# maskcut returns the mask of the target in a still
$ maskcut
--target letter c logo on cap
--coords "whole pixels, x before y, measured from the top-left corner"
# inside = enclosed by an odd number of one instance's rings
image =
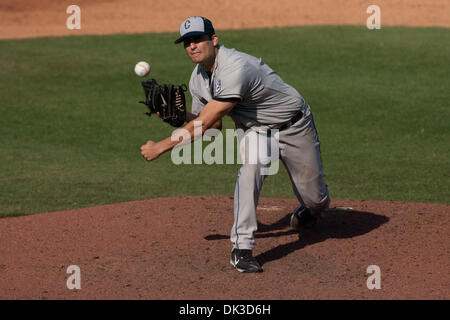
[[[185,29],[189,29],[190,27],[190,20],[187,20],[184,25]]]

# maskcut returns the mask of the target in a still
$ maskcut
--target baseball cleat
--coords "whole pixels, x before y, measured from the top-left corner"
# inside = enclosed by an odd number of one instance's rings
[[[260,265],[257,261],[252,254],[252,250],[246,249],[239,249],[233,248],[231,255],[230,264],[240,272],[247,273],[255,273],[263,271]]]
[[[290,222],[290,226],[295,230],[297,231],[301,231],[303,229],[309,229],[313,227],[317,222],[317,217],[312,214],[309,210],[301,205],[299,205],[293,212],[291,216]]]

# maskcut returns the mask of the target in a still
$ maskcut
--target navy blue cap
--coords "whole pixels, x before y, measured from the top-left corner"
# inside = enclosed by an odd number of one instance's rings
[[[181,23],[180,28],[180,37],[175,42],[175,44],[182,42],[186,38],[192,36],[200,35],[205,34],[212,35],[216,33],[211,22],[209,19],[202,17],[197,16],[193,17],[187,19]]]

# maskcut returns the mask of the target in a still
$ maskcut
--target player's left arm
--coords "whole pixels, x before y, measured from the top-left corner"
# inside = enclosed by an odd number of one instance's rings
[[[237,101],[225,101],[211,100],[202,110],[198,117],[190,121],[182,128],[185,134],[179,134],[178,139],[173,139],[172,136],[166,138],[158,142],[151,141],[151,140],[141,147],[141,153],[147,161],[151,161],[157,158],[162,154],[173,149],[177,145],[185,140],[188,134],[191,142],[195,140],[205,133],[205,131],[211,128],[220,120],[232,110],[237,103]],[[194,121],[195,119],[196,124],[201,124],[201,135],[194,136],[200,128],[200,126],[194,128]]]

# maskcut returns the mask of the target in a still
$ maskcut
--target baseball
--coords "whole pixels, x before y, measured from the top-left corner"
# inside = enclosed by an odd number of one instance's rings
[[[134,69],[136,74],[141,77],[144,77],[150,73],[150,66],[147,62],[143,61],[141,61],[136,64],[135,69]]]

